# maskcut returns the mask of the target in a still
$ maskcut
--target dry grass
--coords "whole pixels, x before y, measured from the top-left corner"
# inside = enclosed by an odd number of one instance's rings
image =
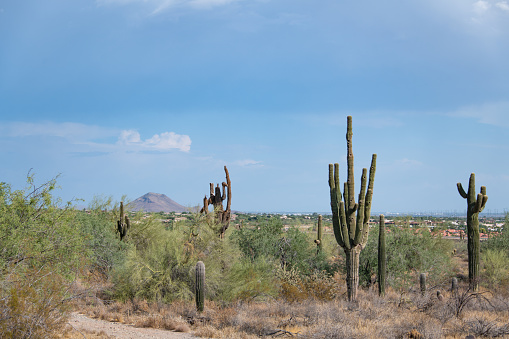
[[[509,300],[504,297],[484,292],[479,296],[472,297],[457,316],[457,299],[472,294],[463,287],[464,294],[454,296],[445,288],[441,288],[442,301],[437,298],[436,289],[430,291],[424,296],[417,292],[410,292],[402,294],[389,290],[384,298],[380,298],[375,291],[360,291],[357,303],[348,302],[343,295],[329,301],[310,299],[293,302],[278,300],[262,303],[241,303],[223,306],[207,301],[204,313],[197,313],[193,303],[177,302],[170,305],[166,305],[137,300],[125,303],[113,302],[108,303],[97,299],[82,300],[76,306],[80,311],[96,318],[133,324],[138,327],[148,327],[185,332],[192,331],[194,335],[206,338],[243,338],[247,339],[263,337],[338,338],[464,338],[468,335],[504,338],[509,338]]]

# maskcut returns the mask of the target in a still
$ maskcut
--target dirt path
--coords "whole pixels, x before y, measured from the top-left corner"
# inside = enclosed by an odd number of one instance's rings
[[[152,339],[156,338],[173,339],[185,339],[198,338],[188,333],[176,332],[150,328],[137,328],[131,325],[106,321],[97,319],[93,319],[79,313],[73,312],[68,323],[75,329],[81,332],[82,336],[87,337],[87,332],[103,333],[110,337],[122,339],[134,339],[138,338],[143,339]]]

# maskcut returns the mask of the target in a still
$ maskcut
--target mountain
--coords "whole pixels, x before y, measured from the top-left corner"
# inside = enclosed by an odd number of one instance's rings
[[[188,211],[188,208],[184,207],[163,194],[154,193],[150,192],[138,198],[130,203],[129,206],[133,211],[156,212],[184,212]]]

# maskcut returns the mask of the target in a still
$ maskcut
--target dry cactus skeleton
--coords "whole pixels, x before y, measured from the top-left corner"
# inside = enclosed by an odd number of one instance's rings
[[[224,166],[225,173],[226,177],[226,182],[222,182],[222,193],[218,183],[214,190],[214,184],[210,182],[210,195],[208,199],[205,195],[203,202],[203,206],[199,213],[208,214],[209,210],[209,205],[213,205],[214,209],[215,216],[217,221],[221,226],[220,233],[220,237],[223,238],[226,230],[229,226],[230,221],[231,217],[231,182],[228,171],[226,166]],[[223,202],[225,199],[227,201],[226,205],[226,209],[223,208]]]

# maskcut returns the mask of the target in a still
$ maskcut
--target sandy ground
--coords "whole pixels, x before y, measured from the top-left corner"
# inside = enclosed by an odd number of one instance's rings
[[[75,329],[82,332],[83,336],[87,337],[86,331],[90,331],[98,333],[104,333],[110,337],[122,339],[133,339],[137,338],[144,339],[162,338],[169,339],[185,339],[198,338],[188,333],[177,332],[148,328],[137,328],[131,325],[106,321],[97,319],[93,319],[79,313],[73,312],[68,323]]]

